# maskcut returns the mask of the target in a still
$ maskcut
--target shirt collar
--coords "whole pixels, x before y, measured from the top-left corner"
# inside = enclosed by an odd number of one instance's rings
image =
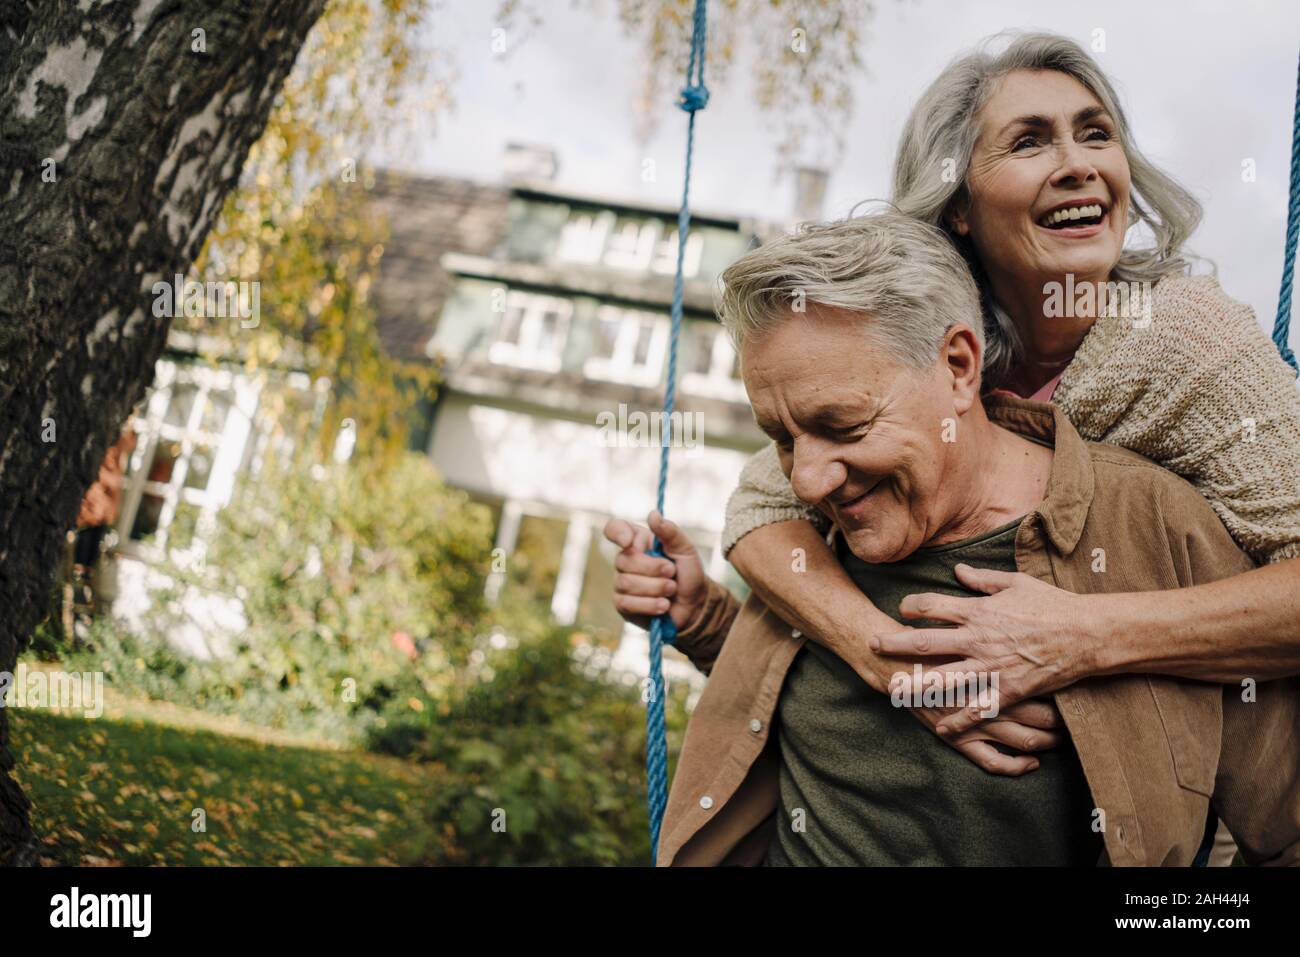
[[[1001,394],[984,396],[984,406],[990,421],[1019,434],[1042,441],[1054,447],[1054,457],[1045,498],[1035,511],[1040,517],[1045,532],[1060,554],[1069,555],[1078,544],[1094,496],[1095,484],[1093,465],[1087,444],[1060,409],[1051,404]]]

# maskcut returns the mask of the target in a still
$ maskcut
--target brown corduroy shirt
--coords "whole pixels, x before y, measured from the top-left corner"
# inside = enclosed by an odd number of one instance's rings
[[[1211,799],[1250,864],[1300,865],[1300,678],[1257,683],[1254,701],[1243,701],[1242,688],[1159,676],[1121,675],[1088,679],[1056,692],[1055,699],[1080,758],[1096,807],[1104,812],[1106,854],[1112,865],[1190,865],[1200,844]],[[1007,429],[1054,444],[1055,454],[1045,500],[1023,520],[1015,541],[1018,571],[1075,593],[1135,592],[1184,587],[1228,577],[1255,567],[1234,542],[1206,500],[1190,484],[1128,450],[1083,440],[1056,406],[1010,397],[985,397],[989,419]],[[661,832],[658,865],[756,865],[761,861],[777,824],[779,747],[771,725],[786,673],[805,640],[752,595],[742,608],[728,590],[711,581],[706,602],[678,634],[675,645],[710,677],[688,725]]]

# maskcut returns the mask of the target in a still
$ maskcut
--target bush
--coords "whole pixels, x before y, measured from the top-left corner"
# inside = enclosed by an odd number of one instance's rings
[[[446,837],[439,853],[444,857],[454,848],[453,860],[468,864],[538,864],[557,865],[648,864],[650,859],[645,791],[645,708],[639,687],[628,685],[604,666],[576,655],[572,630],[543,624],[546,618],[532,615],[508,624],[489,652],[476,657],[451,696],[428,723],[412,756],[451,769],[453,785],[431,795],[428,813]],[[686,722],[685,689],[673,688],[666,703],[671,742],[679,741]]]
[[[156,595],[143,637],[121,634],[102,622],[90,631],[91,649],[71,651],[74,657],[108,662],[112,684],[189,706],[241,716],[265,726],[311,732],[339,742],[357,743],[394,716],[422,709],[440,698],[472,651],[486,620],[483,593],[491,548],[491,520],[488,510],[443,484],[427,459],[409,454],[390,469],[341,468],[324,474],[306,468],[266,473],[249,483],[220,515],[202,571],[166,568],[176,585]],[[248,626],[215,661],[197,661],[172,649],[164,638],[182,621],[180,595],[192,587],[240,598]]]

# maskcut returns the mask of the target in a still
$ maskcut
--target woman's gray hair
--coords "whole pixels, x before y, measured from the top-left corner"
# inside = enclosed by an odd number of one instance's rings
[[[831,223],[804,223],[796,232],[755,248],[731,265],[720,276],[719,316],[736,349],[794,313],[804,312],[809,304],[842,309],[861,316],[866,337],[910,369],[923,370],[935,361],[946,332],[956,323],[970,327],[984,344],[979,291],[966,263],[941,230],[897,210],[888,208],[865,215]]]
[[[965,182],[978,132],[978,114],[994,93],[999,79],[1013,70],[1053,70],[1073,77],[1097,98],[1114,121],[1132,174],[1128,226],[1144,223],[1154,238],[1154,245],[1124,249],[1111,277],[1117,281],[1155,282],[1171,272],[1187,272],[1191,263],[1181,248],[1201,219],[1201,206],[1189,192],[1147,160],[1137,148],[1114,88],[1094,59],[1074,41],[1053,33],[1001,33],[984,40],[976,50],[953,61],[922,95],[905,124],[896,156],[892,202],[904,213],[944,230],[967,260],[981,290],[988,343],[984,363],[986,388],[998,384],[1023,356],[1018,334],[1011,319],[991,298],[985,274],[969,240],[954,233],[947,222],[950,210],[965,199]],[[989,52],[991,47],[1008,39],[1010,43],[999,53]]]

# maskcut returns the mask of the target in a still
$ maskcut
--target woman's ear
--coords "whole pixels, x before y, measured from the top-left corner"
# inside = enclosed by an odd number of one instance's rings
[[[969,203],[964,188],[953,199],[945,212],[944,217],[950,229],[957,235],[967,237],[970,233],[970,227],[967,218]]]

